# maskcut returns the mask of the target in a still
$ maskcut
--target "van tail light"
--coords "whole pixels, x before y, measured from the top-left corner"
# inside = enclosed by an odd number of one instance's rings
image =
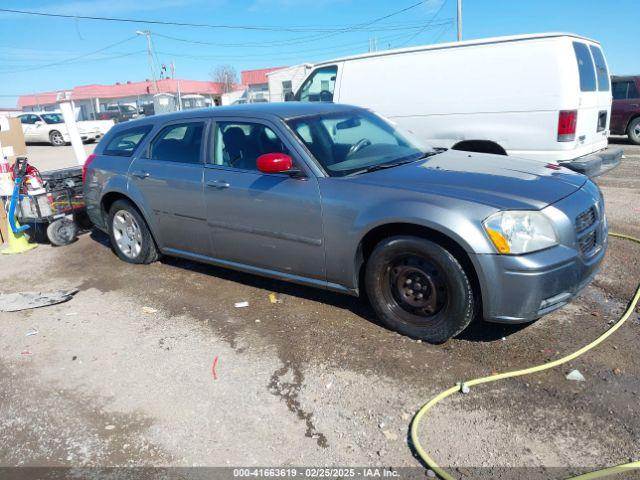
[[[557,142],[570,142],[575,140],[576,129],[577,121],[577,117],[578,113],[577,110],[568,110],[559,112],[558,131]]]
[[[87,170],[90,165],[95,158],[96,158],[96,154],[90,154],[85,161],[85,162],[82,169],[82,181],[84,185],[86,178],[87,174]]]

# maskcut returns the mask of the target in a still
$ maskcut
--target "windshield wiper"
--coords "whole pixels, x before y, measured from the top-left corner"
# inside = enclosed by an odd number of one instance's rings
[[[437,154],[442,152],[434,151],[429,151],[420,155],[420,156],[405,160],[385,163],[370,166],[360,170],[355,171],[345,176],[352,176],[359,175],[365,173],[369,173],[399,166],[415,162],[429,157]]]

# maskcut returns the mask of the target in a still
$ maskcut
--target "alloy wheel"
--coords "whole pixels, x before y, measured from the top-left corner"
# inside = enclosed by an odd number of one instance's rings
[[[139,225],[131,213],[126,210],[119,210],[113,217],[112,225],[114,238],[118,249],[128,258],[134,259],[139,256],[142,249],[142,234]]]
[[[60,133],[56,131],[51,133],[51,137],[52,143],[57,146],[64,145],[64,139],[61,133]]]

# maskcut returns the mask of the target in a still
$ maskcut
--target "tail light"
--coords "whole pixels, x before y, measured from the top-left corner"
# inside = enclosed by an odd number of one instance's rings
[[[90,154],[85,161],[85,162],[82,169],[82,181],[84,185],[86,178],[87,174],[87,170],[90,165],[95,158],[96,158],[96,154]]]
[[[558,131],[557,142],[570,142],[575,140],[576,129],[577,121],[577,117],[578,113],[577,110],[569,110],[565,111],[559,111]]]

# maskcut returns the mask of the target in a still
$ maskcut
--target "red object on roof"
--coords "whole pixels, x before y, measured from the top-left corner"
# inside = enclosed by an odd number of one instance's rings
[[[101,85],[89,85],[74,87],[71,94],[71,100],[96,99],[113,99],[152,94],[156,93],[153,81],[146,80],[141,82],[128,82],[123,84]],[[223,84],[209,81],[167,79],[157,80],[158,88],[158,93],[166,93],[177,94],[179,85],[181,94],[198,94],[219,95],[223,93]],[[57,92],[46,92],[30,95],[24,95],[19,97],[17,105],[18,108],[56,103]],[[234,89],[242,88],[237,85]]]
[[[241,83],[246,86],[262,84],[267,84],[268,80],[266,75],[271,72],[282,69],[287,67],[282,66],[280,67],[274,67],[262,69],[252,70],[246,70],[241,72]]]

